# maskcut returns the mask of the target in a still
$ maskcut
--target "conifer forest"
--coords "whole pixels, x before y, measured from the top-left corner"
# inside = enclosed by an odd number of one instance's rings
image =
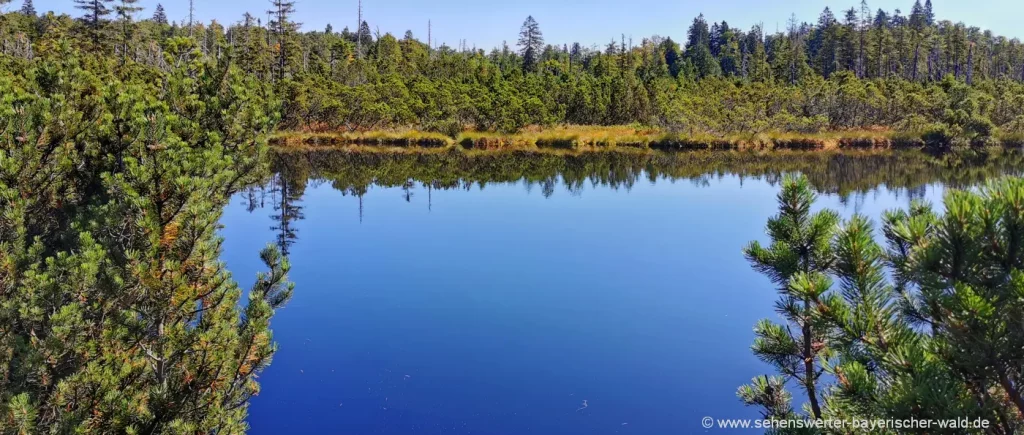
[[[282,319],[281,342],[273,332],[281,313],[311,309],[318,300],[296,302],[345,266],[311,270],[340,253],[301,254],[320,237],[324,192],[359,203],[352,233],[379,236],[357,256],[394,260],[418,241],[377,232],[365,219],[385,200],[424,201],[433,220],[440,201],[470,194],[502,227],[486,227],[487,213],[456,216],[460,227],[428,226],[423,234],[449,234],[447,242],[473,252],[492,234],[529,227],[538,251],[445,255],[468,276],[473,266],[497,276],[547,252],[585,250],[556,244],[578,224],[599,240],[614,232],[642,231],[649,221],[623,219],[605,228],[588,219],[540,224],[520,216],[548,211],[530,202],[493,205],[486,193],[536,185],[549,205],[589,200],[588,194],[653,189],[714,189],[722,179],[769,190],[771,214],[751,229],[729,220],[746,211],[706,215],[752,242],[723,247],[742,267],[704,271],[669,265],[690,274],[660,283],[699,292],[696,274],[741,275],[760,305],[724,318],[745,342],[722,341],[745,356],[743,380],[720,389],[732,408],[667,417],[657,424],[621,418],[605,426],[563,426],[534,408],[529,427],[494,417],[512,410],[474,410],[475,432],[428,420],[459,414],[441,405],[420,408],[393,392],[364,410],[357,396],[330,401],[330,410],[360,417],[360,426],[332,416],[341,433],[406,433],[429,427],[440,433],[687,433],[716,429],[698,424],[704,414],[752,415],[766,421],[961,420],[987,424],[910,433],[1024,434],[1024,178],[1024,45],[1017,35],[1000,35],[944,15],[941,1],[917,0],[905,10],[875,9],[865,0],[845,10],[798,11],[779,29],[733,27],[722,16],[679,19],[679,37],[610,35],[607,44],[544,39],[545,23],[528,15],[502,46],[448,45],[412,31],[378,28],[360,9],[321,30],[298,23],[296,0],[249,1],[232,19],[201,21],[193,15],[205,2],[175,0],[185,19],[131,0],[69,0],[57,11],[38,10],[31,0],[0,0],[0,434],[229,434],[261,431],[260,424],[302,411],[255,407],[258,399],[292,400],[274,380],[294,384],[314,371],[287,358],[276,372],[271,360],[318,350],[324,336],[295,337],[297,318]],[[422,339],[461,356],[436,338],[500,328],[501,314],[464,326],[454,308],[436,306],[409,294],[410,304],[447,313],[401,333],[413,335],[448,325],[452,330]],[[231,231],[243,219],[233,210],[243,201],[250,220],[265,208],[272,225],[261,250],[237,253]],[[623,257],[641,257],[625,242],[614,261],[592,248],[575,268],[635,276],[651,274]],[[573,332],[613,315],[596,309],[570,327],[557,322],[574,309],[531,320],[549,331]],[[608,402],[562,390],[572,418],[599,418]],[[843,206],[889,190],[909,195],[877,215]],[[901,428],[778,427],[767,433],[908,433]],[[380,285],[417,269],[398,261],[372,277]],[[403,388],[430,377],[405,366],[392,374]],[[393,407],[413,414],[383,426],[371,416]],[[439,243],[416,251],[421,262],[448,252]],[[656,206],[632,203],[611,210],[626,216]],[[677,240],[657,238],[692,250],[717,241]],[[461,389],[469,408],[493,397]],[[345,337],[377,331],[346,324]],[[592,332],[569,346],[583,354]],[[564,300],[523,290],[555,307]],[[356,346],[334,336],[332,352]],[[330,285],[356,287],[359,278],[350,276]],[[301,426],[302,432],[337,432],[325,426]],[[392,323],[422,320],[416,311]],[[317,377],[347,371],[340,363]],[[373,320],[343,313],[323,317]],[[513,297],[502,309],[526,304]],[[701,224],[680,216],[679,226]],[[574,286],[559,274],[560,288]]]

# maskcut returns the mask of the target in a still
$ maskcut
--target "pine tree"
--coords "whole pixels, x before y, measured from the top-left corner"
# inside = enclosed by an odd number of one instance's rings
[[[930,328],[939,345],[937,351],[963,379],[977,383],[976,400],[988,407],[1004,410],[1003,414],[1024,415],[1021,383],[1024,377],[1024,334],[1015,326],[1024,315],[1024,252],[1020,249],[1023,236],[1019,229],[1024,227],[1024,180],[1014,179],[991,184],[979,192],[954,192],[945,197],[945,215],[937,218],[928,205],[921,205],[916,213],[887,216],[887,234],[895,248],[893,265],[905,292],[905,310]],[[986,392],[991,388],[1002,389],[994,398]]]
[[[377,51],[376,55],[377,69],[381,74],[393,74],[397,72],[401,65],[402,61],[402,54],[400,45],[397,39],[389,33],[381,37],[377,43]]]
[[[21,9],[20,8],[20,12],[25,15],[31,17],[37,17],[37,12],[33,4],[33,0],[25,0]]]
[[[268,325],[273,314],[291,295],[292,287],[287,281],[288,263],[273,246],[261,252],[269,271],[258,276],[247,297],[219,260],[221,247],[215,228],[232,194],[261,178],[267,154],[264,138],[276,122],[277,102],[267,99],[269,90],[229,65],[202,61],[186,40],[168,43],[168,56],[184,61],[168,68],[148,70],[145,78],[111,73],[112,59],[65,44],[56,52],[25,66],[18,74],[62,76],[60,84],[29,81],[16,85],[5,75],[0,82],[0,112],[13,114],[9,128],[0,131],[0,262],[0,284],[5,298],[0,310],[0,433],[170,433],[244,433],[248,400],[260,391],[256,378],[266,368],[276,348]],[[86,63],[81,55],[97,57]]]
[[[537,22],[531,15],[527,17],[522,26],[520,31],[518,44],[523,61],[523,69],[530,71],[535,70],[537,66],[539,57],[540,57],[544,42],[542,33]]]
[[[774,366],[785,378],[796,380],[805,390],[814,418],[822,418],[821,401],[822,389],[818,382],[824,370],[820,363],[829,359],[832,351],[828,326],[822,323],[815,315],[830,284],[825,274],[835,263],[831,242],[839,221],[838,215],[832,211],[810,212],[815,196],[806,177],[784,179],[782,191],[778,196],[781,213],[769,220],[767,228],[772,243],[766,247],[755,241],[745,249],[745,255],[756,270],[768,276],[776,286],[781,298],[776,305],[777,311],[793,328],[766,320],[759,322],[755,328],[756,339],[752,350],[760,359]]]
[[[164,8],[161,4],[157,4],[152,20],[155,23],[161,25],[168,25],[168,20]]]
[[[833,272],[838,281],[836,291],[829,294],[818,313],[824,321],[834,325],[833,346],[839,356],[830,371],[838,382],[829,393],[829,413],[833,415],[849,415],[853,418],[933,419],[952,418],[976,419],[983,412],[969,396],[966,386],[950,367],[930,353],[934,347],[933,338],[923,334],[904,314],[901,298],[910,290],[904,285],[895,286],[887,280],[886,266],[893,258],[876,241],[874,227],[867,218],[856,215],[845,223],[833,242],[837,260]],[[934,221],[934,216],[916,201],[910,212],[918,225]],[[889,212],[884,232],[888,238],[903,232],[892,223],[907,214]],[[897,250],[914,249],[890,239],[890,246]]]
[[[945,215],[935,214],[929,204],[914,200],[909,209],[885,212],[882,231],[888,248],[879,246],[872,223],[858,214],[834,231],[800,225],[813,198],[805,181],[786,179],[780,199],[780,215],[768,222],[774,245],[766,250],[755,244],[746,253],[758,269],[770,275],[778,285],[788,283],[790,291],[777,306],[783,316],[813,325],[822,339],[818,354],[835,384],[818,390],[821,400],[811,400],[812,414],[855,420],[874,419],[988,420],[991,433],[1018,433],[1024,413],[1021,385],[1024,368],[1024,335],[1018,326],[1024,310],[1024,231],[1024,179],[1001,180],[977,191],[954,191],[945,196]],[[776,365],[785,377],[758,377],[737,392],[746,404],[759,407],[768,419],[797,419],[785,382],[800,364],[814,361],[799,351],[800,344],[787,329],[761,322],[757,327],[758,339],[753,350],[763,359]],[[801,254],[823,252],[817,273],[798,272]],[[829,239],[811,244],[786,242],[793,236]],[[807,312],[791,300],[810,299],[815,307]]]

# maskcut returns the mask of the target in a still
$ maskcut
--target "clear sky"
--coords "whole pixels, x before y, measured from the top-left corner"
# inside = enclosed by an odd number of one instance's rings
[[[651,35],[669,36],[682,41],[691,20],[703,12],[710,22],[726,20],[731,26],[746,28],[763,21],[766,30],[784,29],[789,16],[794,12],[801,21],[815,22],[823,7],[830,6],[838,17],[841,11],[859,5],[860,0],[728,0],[699,1],[625,0],[526,0],[501,1],[459,0],[363,0],[364,19],[375,29],[400,36],[410,29],[419,38],[425,40],[428,20],[432,21],[435,44],[445,43],[456,47],[460,39],[466,39],[470,47],[492,48],[507,40],[510,45],[515,45],[519,28],[527,15],[533,15],[540,25],[547,43],[561,44],[579,41],[585,46],[602,45],[623,34],[637,42]],[[1024,0],[932,0],[937,18],[963,22],[1010,37],[1024,37],[1024,28],[1020,24],[1024,14]],[[330,22],[338,31],[347,26],[354,29],[357,18],[357,0],[297,0],[297,21],[303,23],[303,29],[322,29]],[[270,4],[265,0],[196,0],[196,19],[204,21],[215,19],[223,23],[237,22],[245,11],[264,16]],[[158,2],[163,3],[170,20],[188,19],[188,0],[140,0],[148,17]],[[890,12],[898,8],[907,14],[914,0],[868,0],[872,11],[881,8]],[[79,13],[72,9],[72,0],[35,0],[36,10]],[[14,0],[7,8],[18,8],[22,0]]]

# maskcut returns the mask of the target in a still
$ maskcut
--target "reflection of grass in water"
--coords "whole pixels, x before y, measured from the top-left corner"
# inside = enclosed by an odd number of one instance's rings
[[[762,179],[772,183],[778,182],[784,173],[805,173],[818,191],[844,194],[869,190],[883,185],[889,188],[914,189],[937,182],[953,187],[969,186],[999,175],[1023,173],[1024,155],[1019,151],[995,149],[990,153],[975,153],[937,157],[915,151],[889,151],[867,150],[807,152],[801,151],[776,151],[770,152],[736,151],[719,152],[705,151],[679,153],[629,149],[586,151],[559,149],[481,151],[450,147],[430,150],[389,147],[385,148],[359,146],[338,148],[278,149],[274,161],[274,169],[297,184],[313,178],[329,181],[340,190],[356,194],[367,191],[370,186],[402,187],[413,181],[435,189],[464,188],[468,186],[522,181],[542,184],[545,191],[552,191],[555,184],[564,184],[571,192],[590,184],[628,188],[640,180],[690,180],[699,184],[723,175]]]
[[[631,126],[555,126],[546,128],[530,127],[516,134],[505,134],[493,132],[466,131],[453,138],[438,133],[409,130],[330,133],[280,132],[271,139],[274,145],[292,147],[313,147],[351,145],[437,148],[456,145],[466,149],[489,150],[522,149],[573,149],[578,150],[620,148],[632,148],[666,150],[816,150],[918,148],[923,147],[924,143],[919,134],[871,130],[844,131],[812,133],[776,132],[719,135],[674,133],[655,128]],[[1019,147],[1024,144],[1024,136],[1004,135],[1001,139],[1005,146]]]

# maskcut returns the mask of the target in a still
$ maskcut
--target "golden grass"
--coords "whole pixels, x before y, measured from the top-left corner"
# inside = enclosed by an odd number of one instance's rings
[[[584,150],[617,148],[624,149],[687,151],[702,150],[756,150],[761,151],[788,150],[894,149],[923,147],[924,143],[919,134],[887,131],[882,129],[812,133],[777,132],[718,136],[703,134],[692,135],[669,132],[656,128],[632,126],[588,126],[563,125],[550,127],[530,126],[515,134],[505,134],[493,132],[465,131],[455,139],[436,133],[414,130],[326,133],[281,132],[271,137],[271,144],[280,147],[355,146],[437,148],[459,146],[467,150]],[[1005,135],[999,138],[1006,147],[1024,147],[1024,135]]]
[[[280,146],[292,146],[301,145],[312,146],[335,145],[364,145],[389,146],[445,147],[454,143],[452,139],[438,133],[408,130],[406,131],[381,131],[334,133],[313,133],[285,132],[276,134],[271,137],[271,143]]]

